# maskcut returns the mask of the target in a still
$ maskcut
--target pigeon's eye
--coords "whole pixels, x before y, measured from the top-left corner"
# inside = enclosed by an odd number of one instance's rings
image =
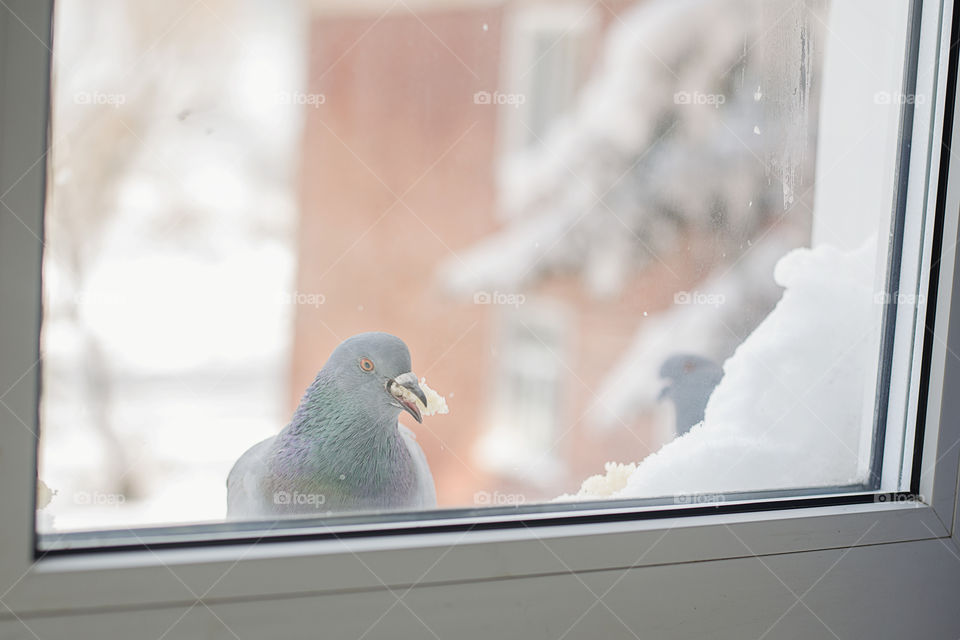
[[[366,372],[371,372],[375,369],[374,364],[370,359],[366,358],[361,358],[359,361],[359,365],[362,370]]]

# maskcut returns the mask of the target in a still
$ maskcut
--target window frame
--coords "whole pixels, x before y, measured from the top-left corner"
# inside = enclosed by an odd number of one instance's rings
[[[919,59],[938,65],[925,92],[932,97],[929,117],[915,118],[911,156],[911,184],[918,187],[907,196],[936,207],[930,285],[922,353],[924,364],[916,419],[921,427],[912,490],[924,500],[909,499],[908,493],[868,493],[798,498],[720,507],[689,506],[698,514],[622,520],[587,510],[575,525],[552,519],[538,526],[487,527],[476,525],[461,531],[437,531],[429,520],[400,535],[339,535],[269,544],[266,539],[227,545],[189,545],[115,552],[97,551],[71,555],[36,555],[35,492],[39,383],[37,354],[41,319],[40,274],[43,212],[48,144],[48,119],[49,91],[52,0],[9,0],[0,14],[0,193],[4,192],[0,216],[0,430],[0,511],[3,515],[0,560],[0,630],[22,618],[178,606],[193,602],[263,601],[303,596],[332,597],[343,593],[435,585],[456,586],[560,573],[571,574],[695,563],[935,540],[957,546],[958,474],[960,464],[960,398],[948,391],[960,388],[960,358],[949,355],[960,353],[960,299],[954,304],[952,292],[960,287],[956,242],[960,212],[960,170],[951,171],[950,153],[941,153],[941,138],[947,150],[960,143],[956,90],[958,13],[952,0],[920,0],[923,6]]]

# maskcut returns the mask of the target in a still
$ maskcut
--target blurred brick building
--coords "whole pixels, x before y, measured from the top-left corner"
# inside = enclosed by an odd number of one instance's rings
[[[412,424],[433,468],[441,507],[471,505],[478,491],[521,493],[530,501],[576,490],[584,477],[602,470],[602,462],[640,460],[664,439],[649,419],[604,433],[590,427],[588,412],[600,380],[619,358],[644,315],[670,306],[676,280],[666,278],[665,269],[696,280],[681,257],[648,269],[616,299],[598,301],[586,295],[574,277],[559,275],[526,291],[524,305],[475,304],[474,299],[453,299],[438,288],[437,265],[497,229],[503,222],[497,210],[495,176],[498,159],[519,145],[535,144],[555,116],[569,106],[595,58],[605,29],[627,3],[518,3],[471,0],[318,2],[312,4],[307,94],[323,98],[306,100],[301,169],[298,292],[323,294],[325,304],[297,306],[290,392],[291,408],[338,341],[364,330],[385,330],[402,337],[412,350],[414,371],[447,397],[451,414],[426,418],[423,425]],[[523,94],[524,106],[482,104],[476,92]]]

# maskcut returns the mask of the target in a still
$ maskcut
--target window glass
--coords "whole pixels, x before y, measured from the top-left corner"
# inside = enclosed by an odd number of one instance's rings
[[[878,487],[877,408],[888,399],[880,370],[893,302],[888,294],[902,117],[922,100],[903,82],[909,3],[752,0],[549,2],[450,0],[337,2],[62,0],[56,3],[50,167],[45,230],[39,529],[49,533],[297,516],[336,516],[440,509],[513,508],[614,499],[654,499],[671,504],[723,500],[732,492],[849,492]]]

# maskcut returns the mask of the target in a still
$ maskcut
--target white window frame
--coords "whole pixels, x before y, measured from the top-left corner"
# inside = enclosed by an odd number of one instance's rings
[[[439,521],[417,521],[418,532],[392,535],[311,538],[309,531],[297,540],[34,557],[34,531],[38,378],[36,356],[41,315],[40,264],[48,121],[51,0],[5,0],[0,17],[0,402],[0,638],[140,638],[355,637],[484,637],[559,637],[573,625],[572,637],[646,637],[755,637],[772,628],[770,636],[822,637],[906,637],[899,629],[914,629],[913,638],[960,636],[960,538],[957,525],[960,445],[960,302],[951,298],[960,285],[956,246],[960,208],[960,169],[941,154],[953,0],[924,0],[919,59],[938,69],[917,92],[929,97],[929,114],[915,118],[911,181],[923,195],[916,201],[928,211],[941,201],[944,213],[926,406],[919,502],[878,498],[862,503],[856,494],[834,503],[798,508],[794,498],[768,504],[765,510],[728,503],[722,512],[691,505],[697,515],[620,519],[626,509],[583,510],[576,525],[547,512],[520,526],[501,526],[502,518],[477,518],[467,531],[432,531]],[[960,148],[960,103],[953,101],[951,147]],[[941,159],[952,170],[940,176]]]

